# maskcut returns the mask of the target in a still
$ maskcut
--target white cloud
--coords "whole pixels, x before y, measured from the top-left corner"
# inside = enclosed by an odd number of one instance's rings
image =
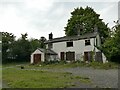
[[[1,0],[0,3],[0,30],[10,32],[14,34],[18,37],[22,36],[21,35],[21,33],[25,33],[27,32],[30,38],[31,37],[38,38],[38,39],[42,36],[46,36],[44,37],[48,38],[48,34],[53,31],[54,37],[58,37],[66,35],[65,34],[64,29],[65,25],[66,27],[67,21],[70,17],[70,12],[74,10],[74,8],[79,7],[81,6],[86,7],[87,5],[92,7],[93,8],[94,8],[97,13],[101,14],[101,18],[103,18],[106,23],[108,22],[112,24],[110,25],[114,24],[112,22],[115,18],[116,20],[117,13],[116,15],[117,10],[116,7],[117,9],[116,3],[104,3],[104,2],[99,5],[99,3],[93,2],[73,2],[62,2],[59,0],[55,1],[57,0]]]
[[[118,2],[120,0],[55,0],[58,2],[88,2],[86,3],[91,2]]]
[[[25,0],[25,5],[26,3],[27,8],[36,9],[42,10],[43,11],[48,10],[48,8],[52,6],[53,2],[53,0]]]
[[[104,22],[109,23],[108,26],[111,27],[115,25],[113,22],[114,20],[115,22],[118,18],[118,8],[117,3],[113,2],[115,3],[109,3],[106,5],[107,6],[103,8],[99,11],[97,11],[101,14],[100,18],[102,18]]]
[[[16,12],[16,8],[12,7],[5,9],[6,11],[3,13],[5,14],[0,14],[0,29],[3,31],[12,32],[16,34],[18,36],[20,36],[20,33],[24,33],[27,29],[28,28],[27,25],[27,21],[29,20],[25,20],[22,18],[17,16]]]

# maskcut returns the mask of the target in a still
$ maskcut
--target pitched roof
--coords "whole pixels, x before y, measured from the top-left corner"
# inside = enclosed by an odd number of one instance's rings
[[[88,33],[83,35],[77,36],[78,35],[74,36],[66,36],[62,37],[54,38],[45,42],[46,44],[49,43],[59,42],[66,41],[71,41],[83,39],[92,38],[97,37],[95,36],[99,33],[94,32],[92,33]]]
[[[46,54],[54,55],[57,55],[57,53],[52,50],[48,49],[39,48],[37,49]]]

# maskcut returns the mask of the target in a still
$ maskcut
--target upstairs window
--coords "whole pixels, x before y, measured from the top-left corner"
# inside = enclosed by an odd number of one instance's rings
[[[85,40],[85,46],[90,45],[91,45],[90,40]]]
[[[65,42],[67,43],[67,47],[73,47],[73,42]]]

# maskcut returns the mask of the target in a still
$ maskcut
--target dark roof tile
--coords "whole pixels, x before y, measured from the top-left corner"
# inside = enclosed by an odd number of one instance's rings
[[[57,55],[57,53],[52,50],[48,49],[39,48],[37,49],[44,53],[53,55]]]
[[[62,37],[54,38],[45,42],[46,44],[49,43],[59,42],[66,41],[70,41],[84,39],[96,37],[97,33],[95,32],[93,33],[88,33],[83,35],[77,36],[78,35],[74,36],[66,36]]]

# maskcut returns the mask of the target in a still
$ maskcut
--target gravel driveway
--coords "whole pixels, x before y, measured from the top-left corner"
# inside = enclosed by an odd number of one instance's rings
[[[82,68],[79,67],[77,68],[73,68],[65,69],[65,71],[70,72],[76,75],[81,75],[89,77],[92,81],[94,86],[96,87],[103,88],[107,88],[105,87],[110,88],[118,88],[118,70],[117,69],[103,70],[90,68],[86,68],[80,67]]]
[[[82,83],[80,84],[76,82],[77,86],[77,88],[96,88],[94,87],[103,88],[118,88],[118,69],[111,69],[107,70],[101,69],[96,69],[88,67],[78,67],[74,68],[70,68],[58,69],[40,69],[43,70],[47,71],[60,72],[70,72],[74,75],[80,76],[84,76],[89,77],[92,82],[92,84],[82,84]]]

